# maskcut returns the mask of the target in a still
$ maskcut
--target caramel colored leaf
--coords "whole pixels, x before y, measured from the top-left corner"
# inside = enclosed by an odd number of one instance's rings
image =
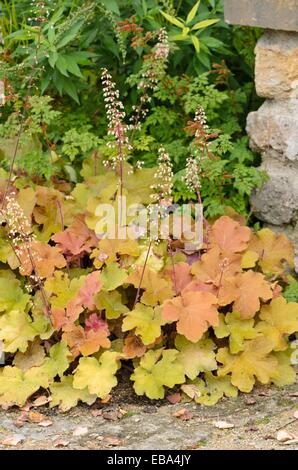
[[[166,270],[166,275],[169,276],[172,282],[172,289],[177,293],[175,294],[180,294],[187,285],[192,281],[192,277],[190,272],[191,268],[192,267],[188,264],[183,262],[178,262],[180,263],[175,263],[174,267],[172,266]]]
[[[211,247],[218,247],[223,255],[228,257],[232,254],[239,253],[243,251],[247,248],[251,235],[251,230],[247,227],[242,226],[236,221],[227,216],[221,216],[213,225],[211,231]]]
[[[94,271],[87,275],[83,285],[80,289],[78,294],[78,298],[81,304],[85,307],[91,310],[95,308],[94,297],[100,290],[102,286],[102,283],[100,279],[100,271]]]
[[[127,359],[131,359],[137,357],[142,357],[146,351],[146,346],[144,345],[139,337],[135,335],[133,335],[125,338],[124,343],[123,352],[125,356]]]
[[[217,300],[215,296],[208,292],[188,292],[173,299],[167,300],[163,305],[163,319],[169,322],[177,321],[177,332],[185,336],[189,340],[195,343],[202,338],[203,334],[207,330],[209,326],[216,326],[218,322]]]
[[[250,270],[246,272],[238,274],[232,278],[226,278],[219,292],[219,304],[223,306],[231,304],[233,301],[233,311],[241,313],[241,318],[246,319],[253,318],[256,313],[260,308],[260,300],[266,301],[272,298],[273,294],[269,283],[265,279],[264,275]]]
[[[23,275],[30,275],[34,271],[36,271],[36,274],[42,278],[47,278],[51,276],[56,268],[61,268],[65,267],[66,263],[65,259],[57,247],[53,247],[43,242],[38,241],[34,241],[23,247],[18,252],[21,261],[20,272]]]
[[[25,372],[32,367],[36,367],[41,365],[45,358],[45,354],[44,347],[41,346],[38,340],[36,340],[30,344],[27,349],[25,353],[17,352],[13,360],[13,364],[24,372]]]
[[[74,325],[63,333],[63,338],[68,345],[74,357],[77,357],[81,352],[84,356],[88,356],[98,351],[102,347],[108,349],[111,345],[109,338],[108,340],[109,332],[106,322],[102,322],[105,323],[98,328],[94,329],[85,329],[79,325]]]
[[[192,265],[191,270],[192,274],[196,276],[196,280],[197,279],[207,284],[213,284],[218,287],[228,277],[233,276],[241,271],[241,256],[237,254],[232,254],[228,257],[223,256],[218,247],[214,247],[202,256],[200,260],[196,262]]]
[[[72,225],[65,230],[54,235],[52,238],[57,244],[61,252],[62,252],[66,255],[73,255],[75,256],[90,252],[92,247],[97,246],[98,240],[94,232],[89,229],[86,225],[82,216],[78,216],[75,220]]]

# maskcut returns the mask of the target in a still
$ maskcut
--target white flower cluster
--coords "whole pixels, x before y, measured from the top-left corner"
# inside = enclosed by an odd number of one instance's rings
[[[7,236],[16,255],[24,263],[32,263],[40,260],[39,255],[35,252],[30,254],[31,244],[35,241],[36,237],[32,232],[31,223],[14,196],[7,196],[5,208],[0,211],[0,224],[5,227]],[[25,287],[28,292],[32,292],[32,286],[40,284],[40,278],[33,268],[33,273],[29,276],[30,282]]]
[[[204,108],[200,106],[199,106],[195,113],[194,122],[196,122],[200,124],[202,130],[208,131],[209,127],[207,123],[207,120]]]
[[[111,76],[107,69],[103,69],[101,77],[103,88],[103,93],[106,112],[108,120],[108,135],[113,136],[116,140],[109,142],[109,146],[117,150],[117,155],[112,157],[111,161],[104,161],[105,166],[110,166],[115,170],[120,162],[121,164],[126,158],[128,153],[131,149],[127,135],[128,126],[124,123],[125,113],[123,104],[119,98],[119,92],[116,88]]]
[[[44,23],[47,22],[50,15],[50,11],[45,1],[37,0],[32,0],[30,4],[32,8],[32,12],[33,18],[29,17],[28,20],[30,22]]]
[[[171,160],[169,154],[165,150],[162,144],[159,149],[158,168],[154,176],[156,182],[150,186],[156,192],[153,194],[151,194],[151,198],[156,202],[163,206],[169,206],[172,202],[173,176],[173,169]]]
[[[186,173],[183,179],[186,185],[188,190],[192,192],[198,193],[201,187],[200,174],[200,170],[198,162],[195,156],[191,155],[193,156],[188,157],[186,161]]]
[[[31,225],[29,220],[24,213],[23,210],[17,201],[13,196],[7,195],[6,200],[5,209],[2,209],[0,213],[1,221],[2,226],[7,226],[7,234],[13,245],[16,247],[25,242],[30,242],[34,240],[34,236],[31,231]]]
[[[142,77],[137,87],[143,93],[140,98],[140,102],[138,106],[133,106],[133,113],[130,119],[130,123],[129,130],[139,130],[141,125],[140,120],[145,118],[149,111],[149,110],[146,106],[150,103],[151,99],[149,92],[154,92],[157,88],[158,83],[165,70],[170,50],[168,36],[164,27],[159,31],[157,44],[154,46],[152,55],[148,59],[145,64],[145,68],[142,74]]]
[[[167,32],[165,28],[162,28],[159,33],[158,37],[158,41],[154,49],[154,55],[155,59],[160,59],[167,60],[170,52],[170,48],[169,43],[168,36]]]

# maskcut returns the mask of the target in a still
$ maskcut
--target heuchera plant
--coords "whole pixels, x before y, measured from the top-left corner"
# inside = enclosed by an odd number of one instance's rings
[[[102,167],[98,174],[92,174],[93,167],[86,164],[83,171],[84,181],[76,185],[70,193],[38,185],[29,186],[20,177],[9,189],[2,215],[0,258],[2,265],[0,273],[0,338],[4,343],[5,363],[0,372],[0,404],[5,408],[14,405],[23,406],[32,395],[45,388],[53,396],[49,406],[58,406],[65,411],[81,401],[91,404],[98,398],[104,399],[116,385],[122,364],[129,363],[133,370],[131,377],[136,394],[155,399],[163,398],[167,389],[179,385],[186,396],[201,404],[212,405],[224,396],[236,396],[238,392],[250,392],[255,383],[285,385],[295,381],[295,373],[290,363],[290,338],[298,329],[298,303],[285,301],[281,290],[285,283],[284,262],[293,267],[293,247],[284,235],[276,235],[267,228],[255,233],[244,225],[243,219],[233,213],[205,224],[205,240],[200,250],[191,254],[185,252],[179,240],[169,245],[167,240],[156,243],[145,240],[120,240],[98,239],[94,231],[97,220],[95,209],[99,202],[115,204],[115,195],[119,189],[119,182],[112,171]],[[150,204],[154,169],[136,169],[125,173],[122,191],[134,203]]]

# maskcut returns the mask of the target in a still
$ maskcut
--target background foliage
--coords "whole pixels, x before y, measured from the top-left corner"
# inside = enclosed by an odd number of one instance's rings
[[[173,160],[176,174],[175,200],[185,200],[191,197],[180,180],[189,150],[190,140],[184,130],[199,105],[204,107],[210,127],[218,132],[218,137],[211,145],[217,158],[209,163],[202,189],[207,215],[222,215],[226,204],[243,213],[249,213],[248,196],[254,187],[260,186],[265,177],[253,167],[259,162],[248,147],[244,129],[247,112],[258,106],[253,83],[253,49],[259,32],[251,28],[229,27],[223,22],[223,2],[216,0],[174,2],[153,0],[143,1],[93,1],[43,2],[47,7],[40,12],[39,2],[23,0],[11,3],[2,0],[0,21],[3,38],[1,72],[10,95],[3,110],[0,135],[9,139],[10,143],[2,139],[2,160],[5,168],[9,167],[11,141],[17,133],[19,113],[25,108],[28,129],[35,144],[24,144],[18,155],[18,165],[21,170],[26,169],[30,175],[49,179],[55,175],[75,181],[80,179],[79,173],[84,159],[89,158],[93,150],[105,154],[106,124],[100,81],[101,67],[107,67],[116,81],[128,115],[138,100],[138,83],[147,57],[156,43],[156,33],[162,26],[168,29],[171,47],[166,73],[161,79],[149,105],[150,109],[135,140],[131,162],[142,160],[148,168],[156,163],[158,147],[163,144]],[[174,21],[180,23],[188,19],[191,28],[200,25],[190,35],[185,27],[182,35]],[[26,97],[29,84],[30,106]],[[190,36],[196,36],[196,48]]]

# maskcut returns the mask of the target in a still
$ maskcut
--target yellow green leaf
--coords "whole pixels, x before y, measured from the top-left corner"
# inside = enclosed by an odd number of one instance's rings
[[[161,312],[159,308],[154,308],[138,303],[134,309],[126,314],[122,326],[122,331],[126,332],[135,329],[135,334],[141,336],[142,342],[146,345],[153,343],[161,334],[161,326],[167,323],[162,319]]]
[[[244,269],[253,268],[256,264],[259,258],[259,255],[255,252],[251,250],[249,250],[244,253],[244,254],[241,261],[241,265],[242,269]]]
[[[230,354],[228,348],[220,348],[217,355],[217,361],[224,365],[218,369],[218,376],[221,377],[231,374],[231,383],[241,391],[247,393],[251,391],[255,383],[256,378],[261,384],[268,384],[276,372],[276,368],[278,364],[277,360],[274,356],[268,354],[272,351],[273,343],[267,338],[263,336],[259,336],[250,341],[247,341],[244,347],[244,351],[236,355]]]
[[[28,398],[40,388],[40,384],[36,381],[32,381],[28,376],[28,372],[23,373],[19,368],[11,366],[6,366],[0,370],[0,405],[5,408],[15,405],[19,406],[23,406],[26,402]]]
[[[177,357],[177,361],[183,366],[183,370],[186,376],[193,380],[198,376],[200,372],[216,370],[217,368],[217,364],[214,351],[215,345],[211,339],[203,338],[195,343],[188,341],[184,336],[178,335],[175,340],[175,347],[179,350],[179,354]]]
[[[67,274],[58,270],[54,272],[53,276],[45,281],[45,288],[50,298],[52,307],[58,307],[65,308],[65,307],[69,301],[76,297],[80,289],[84,284],[86,276],[80,276],[80,278],[74,278],[70,280]]]
[[[50,408],[57,406],[59,406],[59,409],[64,412],[69,411],[73,407],[77,405],[79,401],[92,405],[96,401],[97,397],[96,395],[92,395],[89,393],[87,388],[81,390],[73,388],[73,376],[63,376],[60,382],[55,382],[50,386],[51,396]]]
[[[122,285],[127,279],[128,276],[126,271],[124,269],[120,268],[118,263],[115,262],[110,264],[104,268],[101,274],[101,279],[103,283],[103,288],[108,291],[111,291]]]
[[[210,26],[219,22],[219,19],[206,19],[208,20],[204,20],[197,23],[192,27],[192,30],[197,30],[205,28]]]
[[[172,36],[172,39],[175,41],[183,41],[188,39],[188,35],[186,34],[182,34],[184,33],[180,34],[179,34]]]
[[[278,362],[278,365],[273,376],[272,381],[275,385],[281,387],[292,384],[296,382],[296,373],[295,369],[291,366],[291,356],[292,352],[290,348],[289,350],[280,352],[273,353]]]
[[[161,10],[161,14],[171,23],[176,26],[180,28],[184,28],[184,22],[183,22],[172,16],[162,11]]]
[[[221,377],[215,376],[210,372],[206,372],[204,375],[204,379],[198,379],[191,383],[197,388],[197,392],[194,397],[195,401],[200,404],[208,406],[212,406],[216,404],[223,396],[236,398],[238,394],[237,388],[231,384],[230,377]]]
[[[0,278],[0,311],[4,311],[19,310],[24,311],[29,300],[30,296],[24,293],[20,286],[20,281],[16,279],[12,278],[11,280],[6,277],[2,276]]]
[[[190,36],[193,44],[197,53],[201,52],[200,51],[200,42],[198,37],[193,35]]]
[[[174,349],[170,349],[168,350],[150,350],[141,358],[139,366],[135,368],[134,372],[131,376],[131,380],[134,381],[134,389],[137,395],[145,395],[149,398],[154,399],[159,399],[163,398],[165,393],[164,386],[170,387],[174,387],[174,385],[184,383],[185,378],[182,365],[177,361],[178,351]]]
[[[117,319],[122,315],[128,312],[128,308],[123,304],[122,300],[122,296],[119,292],[115,290],[116,291],[102,291],[95,297],[95,302],[97,309],[101,310],[105,310],[105,315],[107,319]]]
[[[290,267],[294,267],[294,247],[293,245],[284,234],[277,235],[268,228],[265,228],[257,232],[256,236],[252,238],[248,248],[251,251],[255,252],[258,257],[260,265],[264,273],[280,274],[284,271],[283,262],[285,259]]]
[[[30,317],[25,311],[13,310],[8,313],[1,316],[0,319],[0,338],[4,343],[4,352],[15,352],[18,350],[21,352],[25,352],[27,348],[28,342],[33,340],[37,334],[38,334]]]
[[[94,357],[84,357],[80,358],[79,364],[74,373],[74,378],[73,385],[75,389],[83,390],[87,388],[90,394],[94,394],[101,398],[105,397],[110,393],[111,389],[117,385],[117,379],[115,375],[120,366],[119,355],[117,352],[105,351],[98,360]]]
[[[197,13],[200,4],[200,0],[197,1],[197,2],[192,8],[189,12],[186,19],[186,24],[190,23],[195,17]]]
[[[292,302],[287,303],[286,299],[280,296],[271,301],[271,303],[262,307],[260,315],[260,319],[267,323],[275,332],[271,331],[271,335],[275,334],[276,342],[274,350],[282,350],[286,349],[288,345],[286,339],[288,335],[298,332],[298,303]],[[261,321],[258,328],[268,331]]]
[[[229,341],[230,351],[233,355],[237,353],[244,349],[245,340],[254,339],[258,333],[254,327],[254,320],[250,319],[246,320],[241,318],[241,315],[237,312],[230,312],[225,315],[220,313],[220,323],[218,327],[214,327],[215,335],[219,338],[229,336]]]

